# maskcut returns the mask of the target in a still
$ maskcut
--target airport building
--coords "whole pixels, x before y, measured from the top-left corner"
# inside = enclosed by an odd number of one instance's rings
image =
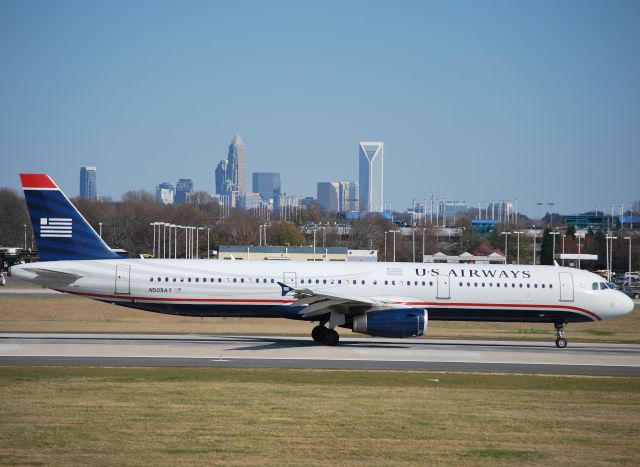
[[[348,261],[371,262],[377,262],[378,250],[349,250],[344,247],[321,247],[305,246],[297,247],[275,246],[250,246],[228,245],[220,245],[218,252],[218,259],[229,260],[263,260],[318,261],[334,261],[343,262]]]
[[[383,154],[384,150],[382,142],[359,142],[359,196],[360,210],[368,212],[384,212],[383,173]]]
[[[83,166],[80,170],[80,197],[91,200],[97,200],[96,166]]]
[[[281,181],[279,173],[265,172],[255,172],[253,175],[252,191],[261,195],[262,199],[267,200],[272,199],[281,193]]]

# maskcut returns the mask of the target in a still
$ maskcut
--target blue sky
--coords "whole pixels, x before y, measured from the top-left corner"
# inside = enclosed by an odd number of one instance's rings
[[[80,165],[97,165],[99,194],[117,198],[128,189],[153,189],[160,182],[193,177],[196,189],[214,191],[214,165],[226,156],[228,144],[238,131],[247,147],[248,171],[280,171],[286,192],[315,196],[316,181],[357,179],[358,141],[377,140],[385,142],[385,198],[395,210],[409,207],[411,200],[436,196],[470,202],[518,198],[521,211],[537,216],[536,202],[555,202],[559,212],[575,212],[640,199],[640,1],[320,1],[62,1],[0,1],[0,186],[19,188],[18,172],[47,172],[72,196],[77,195]]]

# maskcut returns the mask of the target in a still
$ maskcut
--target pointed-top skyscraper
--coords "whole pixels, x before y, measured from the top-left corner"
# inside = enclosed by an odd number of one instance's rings
[[[243,195],[247,192],[247,180],[246,159],[245,146],[239,134],[236,134],[233,139],[229,147],[227,173],[227,177],[231,182],[238,194]]]

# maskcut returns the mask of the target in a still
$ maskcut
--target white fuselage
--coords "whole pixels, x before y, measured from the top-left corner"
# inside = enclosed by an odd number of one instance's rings
[[[430,319],[458,320],[547,322],[596,321],[626,314],[633,309],[633,303],[626,295],[608,288],[601,277],[589,272],[570,268],[546,266],[478,264],[410,263],[304,262],[290,261],[111,259],[105,260],[57,261],[19,265],[11,268],[14,275],[61,291],[137,308],[166,313],[203,316],[279,316],[299,319],[301,311],[291,293],[283,294],[279,282],[296,289],[307,289],[316,294],[361,297],[381,302],[428,309]],[[54,276],[56,272],[71,275],[69,280]],[[37,270],[49,272],[38,275]]]

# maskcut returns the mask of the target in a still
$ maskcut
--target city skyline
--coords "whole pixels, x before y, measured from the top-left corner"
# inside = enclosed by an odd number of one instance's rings
[[[212,171],[231,134],[240,132],[251,151],[246,172],[280,172],[289,193],[312,196],[317,181],[355,179],[359,167],[352,156],[354,141],[384,141],[389,157],[385,170],[385,202],[400,211],[429,196],[467,200],[469,205],[495,200],[518,199],[520,212],[537,217],[537,202],[554,203],[554,211],[574,214],[636,201],[640,123],[640,3],[622,0],[617,2],[578,1],[521,3],[487,2],[401,2],[393,4],[358,1],[305,5],[276,1],[265,4],[119,2],[99,3],[61,0],[57,2],[2,2],[0,37],[0,156],[3,162],[0,186],[19,189],[18,172],[50,172],[71,195],[77,194],[77,168],[89,162],[100,167],[100,195],[117,199],[126,191],[140,188],[153,192],[159,181],[191,176],[196,190],[214,191]],[[234,35],[236,24],[225,20],[241,15],[244,34]]]

